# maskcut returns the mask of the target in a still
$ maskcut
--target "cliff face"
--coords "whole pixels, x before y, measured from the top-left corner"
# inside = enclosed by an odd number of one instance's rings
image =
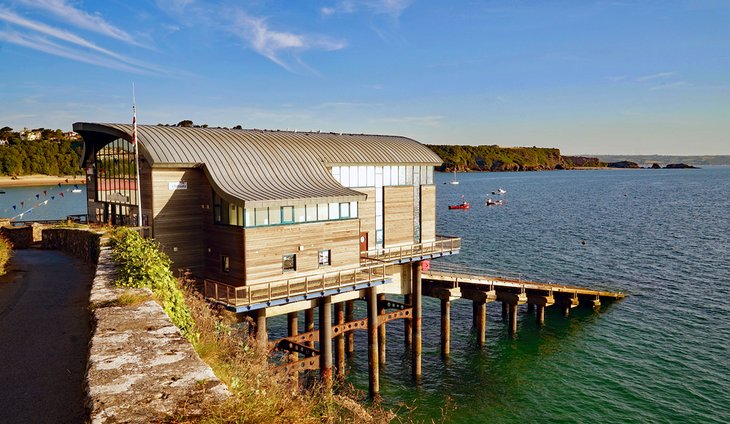
[[[506,148],[494,145],[490,146],[437,145],[429,145],[429,147],[444,160],[444,164],[438,169],[442,171],[525,171],[563,169],[571,167],[561,155],[559,149],[551,148],[526,147]]]

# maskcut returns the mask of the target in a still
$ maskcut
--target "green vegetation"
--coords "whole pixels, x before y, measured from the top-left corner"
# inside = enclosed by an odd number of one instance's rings
[[[79,143],[68,137],[60,130],[39,129],[25,132],[15,132],[9,127],[2,127],[0,131],[0,175],[9,175],[18,176],[35,174],[56,175],[76,175],[81,173],[79,162],[81,147]],[[30,139],[34,137],[40,137],[37,139]]]
[[[118,227],[110,232],[110,244],[113,251],[112,258],[117,264],[120,275],[116,282],[119,286],[134,288],[148,288],[152,290],[160,304],[172,321],[180,330],[185,337],[194,342],[197,336],[194,330],[194,323],[189,309],[185,303],[183,291],[180,287],[177,280],[170,271],[170,259],[159,250],[155,242],[141,237],[138,233],[127,227]]]
[[[444,162],[439,170],[444,171],[517,171],[563,169],[569,166],[557,148],[521,147],[507,148],[494,145],[488,146],[442,145],[429,145],[428,147],[442,158]]]
[[[375,405],[368,412],[350,397],[331,394],[317,386],[303,392],[289,374],[283,373],[269,361],[268,351],[239,330],[234,317],[209,303],[193,289],[193,281],[178,281],[171,275],[169,258],[160,252],[156,243],[142,238],[133,230],[121,227],[110,231],[110,241],[113,251],[113,258],[120,272],[117,284],[125,287],[150,288],[173,322],[192,343],[199,356],[212,367],[215,373],[228,387],[232,395],[222,402],[216,402],[206,395],[206,388],[203,384],[188,404],[181,405],[171,422],[182,423],[217,423],[221,422],[240,423],[334,423],[359,422],[386,423],[392,419],[392,414]],[[146,299],[143,295],[128,293],[114,306],[133,305]],[[202,411],[198,406],[198,399],[202,404]]]
[[[12,251],[12,247],[9,241],[0,235],[0,276],[5,275],[6,271],[6,266],[11,256]]]

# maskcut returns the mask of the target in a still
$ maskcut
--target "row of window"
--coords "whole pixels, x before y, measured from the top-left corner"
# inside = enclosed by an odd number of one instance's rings
[[[282,256],[282,272],[296,272],[296,254],[287,254]],[[326,267],[331,265],[331,250],[327,249],[318,251],[318,268]],[[230,257],[222,254],[221,259],[221,270],[226,273],[230,273]]]
[[[434,168],[431,166],[333,166],[331,171],[334,178],[345,187],[364,187],[415,185],[414,186],[433,184],[433,178]]]
[[[223,199],[214,193],[213,198],[214,222],[220,224],[248,227],[253,227],[311,222],[357,218],[358,214],[358,202],[321,203],[308,205],[252,208],[242,208]]]

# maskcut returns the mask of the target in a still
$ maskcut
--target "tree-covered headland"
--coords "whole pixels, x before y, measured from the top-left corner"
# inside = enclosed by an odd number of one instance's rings
[[[0,129],[0,175],[7,176],[19,176],[36,174],[55,175],[77,175],[81,173],[79,163],[82,146],[81,139],[73,134],[65,133],[60,130],[40,129],[16,131],[6,126]]]
[[[495,145],[469,146],[465,145],[427,145],[430,149],[440,156],[444,162],[438,170],[443,171],[524,171],[566,169],[577,167],[606,167],[606,163],[601,162],[596,158],[565,156],[561,155],[560,150],[556,148],[528,147],[502,147]]]

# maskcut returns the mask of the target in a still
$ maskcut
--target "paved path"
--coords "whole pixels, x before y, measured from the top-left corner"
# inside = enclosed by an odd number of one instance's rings
[[[83,382],[91,330],[88,301],[93,273],[92,267],[59,251],[28,249],[15,251],[11,264],[11,274],[0,278],[0,423],[83,423],[85,418]]]

